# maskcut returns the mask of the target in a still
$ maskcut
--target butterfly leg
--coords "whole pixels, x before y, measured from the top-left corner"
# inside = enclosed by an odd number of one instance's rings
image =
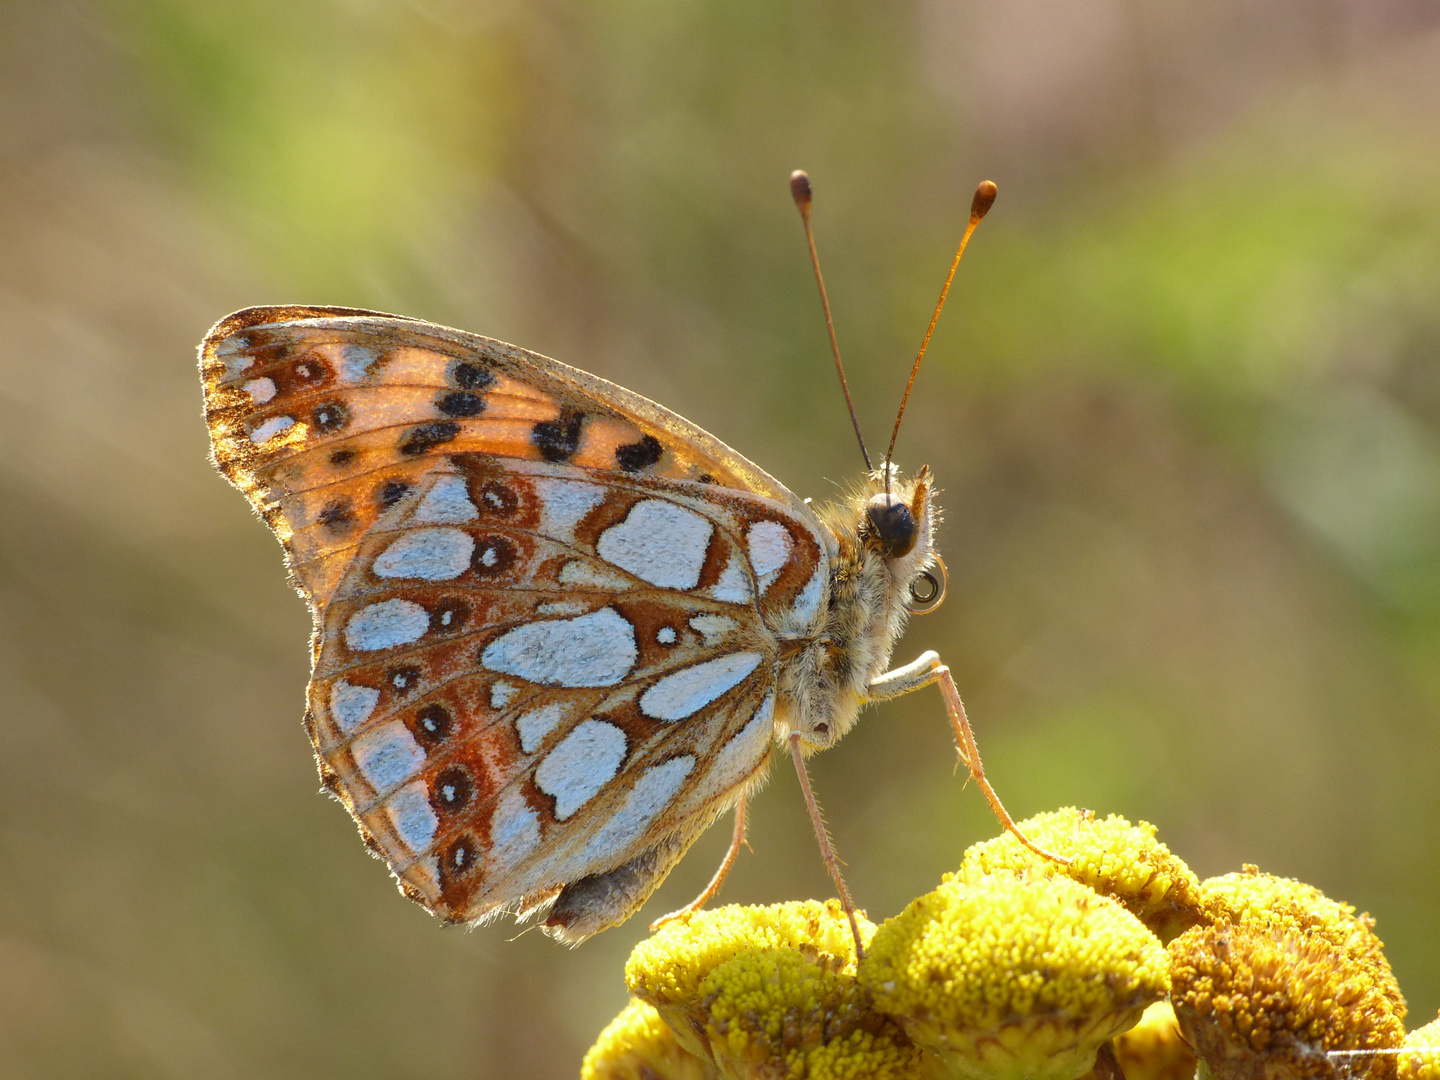
[[[745,841],[747,797],[742,793],[735,805],[734,826],[730,846],[721,864],[704,890],[688,904],[659,918],[650,924],[649,931],[654,932],[664,925],[701,909],[719,892]]]
[[[801,733],[795,732],[789,735],[788,742],[790,751],[799,779],[804,797],[824,862],[837,889],[855,939],[857,961],[864,958],[864,950],[859,931],[855,907],[845,883],[819,807],[812,790],[800,745]]]
[[[992,811],[1002,826],[1027,848],[1039,856],[1062,865],[1069,865],[1069,860],[1039,847],[1022,832],[1007,812],[985,775],[976,743],[957,687],[949,670],[934,651],[927,651],[914,661],[877,677],[870,683],[868,699],[872,701],[888,700],[937,683],[944,698],[961,760],[965,763],[970,774],[982,791]]]

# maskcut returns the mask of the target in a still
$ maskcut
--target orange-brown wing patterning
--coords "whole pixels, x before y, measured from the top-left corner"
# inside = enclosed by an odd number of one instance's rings
[[[630,865],[651,890],[694,837],[762,769],[772,741],[776,668],[783,644],[819,620],[828,578],[823,533],[803,505],[773,479],[706,433],[635,394],[556,362],[496,341],[411,320],[345,309],[253,308],[228,317],[206,336],[201,360],[215,460],[282,540],[297,585],[312,604],[317,630],[307,722],[325,778],[410,895],[448,919],[474,919],[504,908],[534,908],[574,882]]]

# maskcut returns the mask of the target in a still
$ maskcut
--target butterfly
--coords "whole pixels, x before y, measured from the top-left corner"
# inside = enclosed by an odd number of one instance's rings
[[[927,468],[906,479],[890,466],[869,471],[850,498],[814,507],[710,434],[651,401],[595,376],[497,340],[402,317],[343,307],[249,307],[217,322],[199,348],[213,460],[282,541],[291,578],[313,611],[312,669],[305,718],[324,786],[343,803],[404,893],[447,921],[476,922],[503,912],[544,917],[546,931],[572,944],[625,920],[644,903],[703,830],[733,806],[737,825],[724,865],[692,909],[713,895],[744,838],[744,804],[778,751],[795,761],[825,860],[848,912],[854,912],[810,788],[803,758],[838,742],[864,705],[938,682],[944,692],[961,755],[1007,826],[1014,828],[985,779],[954,682],[934,652],[887,673],[891,649],[918,600],[938,600],[935,486]]]

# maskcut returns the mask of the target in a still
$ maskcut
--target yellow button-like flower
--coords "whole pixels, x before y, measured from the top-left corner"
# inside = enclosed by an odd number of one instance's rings
[[[1099,1045],[1135,1024],[1147,1006],[1163,997],[1168,987],[1165,951],[1155,936],[1117,902],[1065,877],[999,873],[969,881],[949,880],[880,926],[859,969],[859,981],[871,994],[877,1008],[895,1017],[915,1042],[938,1056],[952,1076],[983,1080],[1074,1080],[1092,1068]]]
[[[1026,871],[1050,875],[1064,875],[1120,902],[1155,934],[1166,942],[1200,921],[1199,881],[1187,865],[1156,839],[1156,828],[1145,821],[1136,826],[1115,814],[1099,820],[1090,812],[1069,807],[1037,815],[1019,823],[1020,830],[1040,847],[1070,859],[1070,866],[1061,866],[1035,855],[1008,833],[970,848],[963,858],[957,878],[969,882],[1001,870]]]
[[[1356,915],[1354,906],[1330,899],[1313,886],[1294,880],[1263,873],[1248,864],[1242,872],[1209,879],[1202,884],[1200,893],[1208,921],[1216,925],[1241,924],[1289,928],[1306,935],[1318,935],[1366,969],[1389,1001],[1397,1019],[1404,1021],[1407,1006],[1379,939],[1374,933],[1374,920],[1367,914]]]
[[[721,964],[755,948],[791,948],[830,964],[836,970],[854,971],[855,947],[850,925],[838,900],[793,902],[761,907],[732,905],[696,913],[668,924],[634,948],[624,971],[629,993],[655,1007],[686,1049],[699,1056],[708,1057],[700,985]],[[874,933],[875,927],[861,915],[859,923],[863,939]]]
[[[1196,1057],[1183,1040],[1175,1013],[1169,1001],[1160,1001],[1148,1007],[1135,1027],[1117,1036],[1114,1041],[1114,1053],[1126,1080],[1192,1080],[1196,1070]]]
[[[1218,1080],[1291,1080],[1338,1075],[1379,1078],[1393,1073],[1395,1056],[1368,1052],[1398,1049],[1405,1033],[1384,991],[1366,964],[1322,936],[1277,924],[1244,921],[1233,924],[1195,927],[1170,944],[1172,999],[1184,1036]]]
[[[1437,1019],[1409,1033],[1404,1040],[1402,1052],[1399,1056],[1397,1074],[1399,1080],[1440,1080],[1440,1016]]]
[[[848,965],[840,966],[832,959],[783,947],[749,950],[716,967],[701,985],[701,1023],[719,1073],[728,1080],[803,1078],[810,1080],[922,1080],[922,1055],[893,1020],[873,1010]]]
[[[580,1080],[716,1080],[718,1073],[709,1063],[684,1050],[653,1007],[634,999],[603,1031],[584,1059]]]

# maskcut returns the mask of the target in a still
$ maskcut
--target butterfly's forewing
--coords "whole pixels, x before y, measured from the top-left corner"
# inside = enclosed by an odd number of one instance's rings
[[[345,803],[410,894],[449,919],[472,919],[511,905],[534,906],[569,884],[630,863],[645,866],[649,891],[699,831],[763,767],[772,739],[775,669],[786,635],[811,626],[821,610],[827,578],[823,534],[803,505],[766,474],[687,421],[609,383],[499,342],[409,320],[339,309],[260,308],[223,319],[201,345],[207,409],[218,466],[241,488],[284,543],[292,572],[316,613],[317,635],[307,721],[327,784]]]

